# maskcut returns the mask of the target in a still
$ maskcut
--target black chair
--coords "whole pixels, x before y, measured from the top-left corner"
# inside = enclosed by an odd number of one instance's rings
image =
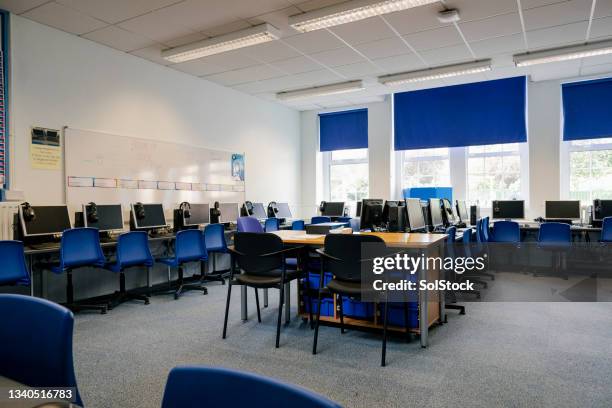
[[[333,294],[339,296],[339,311],[341,334],[344,330],[343,296],[360,300],[362,296],[361,271],[364,262],[371,263],[372,258],[363,259],[361,254],[362,244],[372,244],[371,249],[373,254],[380,256],[391,254],[381,237],[370,235],[360,235],[328,234],[325,239],[324,248],[316,251],[321,255],[321,268],[318,303],[320,305],[322,294]],[[386,351],[389,305],[386,292],[383,296],[385,301],[383,327],[383,339],[381,365],[386,366]],[[408,301],[403,301],[404,315],[407,340],[411,338],[410,333]],[[317,354],[317,346],[320,317],[320,306],[317,312],[313,346],[313,354]],[[324,272],[330,272],[334,277],[324,286]]]
[[[284,285],[303,276],[301,269],[293,270],[286,270],[286,253],[297,251],[300,247],[285,248],[280,237],[271,233],[237,232],[234,237],[234,247],[229,249],[232,256],[232,268],[230,274],[222,338],[226,338],[227,325],[232,286],[237,285],[243,285],[249,287],[253,287],[255,291],[258,322],[261,322],[258,292],[258,288],[265,289],[275,288],[279,290],[279,304],[276,339],[276,348],[279,348],[280,329],[282,313],[282,309],[284,302]],[[243,273],[237,273],[239,269]]]

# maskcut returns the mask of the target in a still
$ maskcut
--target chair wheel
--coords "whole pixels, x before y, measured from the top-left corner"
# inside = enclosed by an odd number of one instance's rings
[[[179,296],[179,295],[175,293],[174,295],[174,299],[177,300],[178,300]]]
[[[101,312],[102,315],[107,314],[107,309],[102,309]]]
[[[145,299],[144,303],[145,305],[149,305],[150,303],[149,299],[147,299],[149,298]]]

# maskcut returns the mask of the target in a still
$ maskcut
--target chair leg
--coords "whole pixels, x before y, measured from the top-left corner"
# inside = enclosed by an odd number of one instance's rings
[[[312,292],[311,294],[310,282],[307,274],[305,279],[306,285],[306,290],[308,302],[309,312],[309,321],[311,330],[315,329],[314,328],[313,313]]]
[[[389,304],[388,300],[385,304],[385,309],[383,327],[383,335],[382,350],[381,365],[382,367],[386,366],[386,357],[387,335],[388,318],[389,308]]]
[[[110,300],[108,304],[108,309],[111,310],[118,306],[120,304],[132,300],[138,300],[143,301],[145,305],[149,305],[149,299],[146,295],[142,295],[131,293],[126,290],[125,279],[125,275],[123,271],[119,275],[119,291],[114,294]]]
[[[342,295],[338,295],[339,301],[339,311],[341,335],[345,333],[344,324],[343,302],[343,298]],[[319,306],[320,308],[320,303]]]
[[[228,291],[227,295],[225,313],[223,330],[222,337],[224,339],[226,338],[226,334],[228,318],[229,309],[231,297],[231,293],[232,285],[231,281],[229,282],[228,283]]]
[[[312,352],[314,356],[315,355],[317,354],[317,347],[318,335],[320,320],[320,316],[321,306],[320,308],[321,300],[321,293],[319,289],[318,298],[318,303],[319,307],[318,307],[316,320],[315,325],[314,333],[313,350]]]
[[[100,311],[101,314],[106,314],[108,308],[107,304],[93,305],[95,304],[85,304],[75,303],[74,298],[74,293],[73,278],[72,271],[68,270],[66,273],[67,277],[66,296],[67,301],[64,307],[66,307],[75,313],[84,310],[91,310]]]
[[[280,332],[281,323],[282,317],[282,313],[284,302],[284,289],[285,283],[281,282],[279,289],[280,294],[279,295],[279,307],[277,324],[276,339],[276,348],[279,348]]]
[[[257,311],[258,322],[261,323],[260,305],[259,302],[258,289],[256,288],[254,288],[255,294],[256,305]]]

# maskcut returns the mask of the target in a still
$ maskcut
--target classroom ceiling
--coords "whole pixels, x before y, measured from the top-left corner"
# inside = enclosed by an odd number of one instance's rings
[[[450,0],[300,35],[287,24],[289,16],[319,8],[345,0],[0,0],[0,7],[27,18],[216,83],[301,110],[328,108],[379,101],[391,92],[528,74],[536,81],[612,72],[612,55],[516,69],[511,59],[514,53],[612,38],[612,0]],[[253,26],[267,21],[282,31],[280,40],[174,65],[160,57],[161,50]],[[377,82],[376,76],[492,57],[494,69],[490,72],[388,88]],[[277,92],[348,81],[364,79],[365,89],[354,93],[285,102],[276,101]],[[444,6],[458,9],[461,17],[459,23],[441,24],[435,16]]]

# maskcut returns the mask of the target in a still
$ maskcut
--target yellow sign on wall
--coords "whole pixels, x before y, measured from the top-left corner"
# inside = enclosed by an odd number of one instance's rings
[[[62,157],[61,146],[61,139],[60,132],[56,130],[39,128],[33,128],[31,134],[31,144],[30,148],[31,164],[32,168],[36,169],[55,170],[61,170],[61,161]]]

